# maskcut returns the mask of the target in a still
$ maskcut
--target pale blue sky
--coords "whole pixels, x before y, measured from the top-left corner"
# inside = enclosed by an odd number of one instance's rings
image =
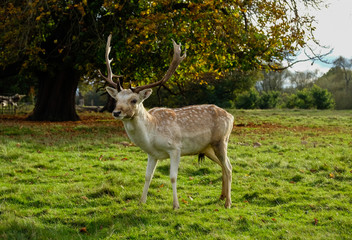
[[[310,10],[309,13],[315,15],[317,22],[315,35],[322,45],[328,46],[334,49],[331,55],[326,59],[331,60],[341,56],[350,59],[352,58],[352,0],[327,0],[328,8],[323,8],[319,11],[314,11]],[[328,71],[331,66],[316,61],[312,66],[310,62],[300,63],[294,66],[291,70],[296,71],[314,70],[317,69],[323,73]],[[301,54],[297,59],[304,59],[304,54]],[[322,51],[327,51],[323,49],[316,49],[317,52]]]

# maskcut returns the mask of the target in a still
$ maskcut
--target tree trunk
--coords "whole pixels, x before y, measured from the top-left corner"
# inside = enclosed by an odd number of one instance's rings
[[[76,121],[80,119],[76,112],[75,105],[75,96],[78,84],[79,78],[80,77],[78,71],[73,68],[73,64],[65,63],[56,64],[50,71],[38,73],[39,82],[37,98],[34,110],[27,119],[34,121]]]

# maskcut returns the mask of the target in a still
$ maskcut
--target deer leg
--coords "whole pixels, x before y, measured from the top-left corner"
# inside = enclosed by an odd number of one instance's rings
[[[220,196],[220,200],[224,200],[226,198],[227,194],[227,187],[226,183],[227,184],[224,171],[224,169],[222,166],[222,192]]]
[[[179,204],[177,194],[177,179],[178,171],[180,160],[180,150],[174,150],[170,155],[170,178],[172,186],[173,194],[173,209],[177,209],[179,208]]]
[[[148,190],[157,164],[157,160],[151,156],[149,154],[148,156],[148,160],[146,172],[145,179],[145,183],[142,195],[140,202],[142,203],[146,203]]]
[[[213,148],[211,147],[209,147],[204,150],[204,154],[210,159],[219,165],[222,169],[222,191],[220,197],[221,200],[224,200],[226,197],[225,185],[226,185],[225,181],[224,172],[224,168],[221,162],[216,155]]]
[[[224,181],[224,190],[226,199],[225,204],[225,208],[230,208],[231,204],[231,192],[232,172],[232,167],[228,157],[227,156],[227,143],[225,140],[214,146],[214,150],[216,155],[222,164],[223,177]]]

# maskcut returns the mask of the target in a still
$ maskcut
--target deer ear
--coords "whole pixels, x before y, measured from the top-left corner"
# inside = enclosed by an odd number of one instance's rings
[[[117,91],[117,90],[111,87],[106,87],[106,90],[111,97],[115,99],[116,99],[116,96],[118,92]]]
[[[152,89],[148,88],[149,89],[145,89],[139,92],[140,99],[143,101],[148,98],[151,94],[152,93]]]

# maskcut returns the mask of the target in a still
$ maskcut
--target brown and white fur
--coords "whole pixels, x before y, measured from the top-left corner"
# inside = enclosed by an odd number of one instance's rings
[[[143,107],[143,101],[151,95],[152,89],[146,89],[136,93],[129,89],[124,89],[118,92],[115,88],[107,87],[108,92],[116,101],[116,107],[112,114],[117,119],[122,120],[126,131],[131,141],[148,154],[148,160],[143,193],[141,199],[142,204],[146,202],[148,189],[158,161],[163,159],[170,158],[170,176],[173,192],[173,209],[179,208],[176,183],[177,179],[179,165],[181,156],[203,154],[221,166],[222,170],[222,187],[221,200],[226,198],[225,207],[228,208],[231,206],[231,195],[232,167],[227,156],[227,147],[233,124],[234,117],[224,110],[214,105],[198,105],[175,109],[163,108],[154,108],[148,111]]]

